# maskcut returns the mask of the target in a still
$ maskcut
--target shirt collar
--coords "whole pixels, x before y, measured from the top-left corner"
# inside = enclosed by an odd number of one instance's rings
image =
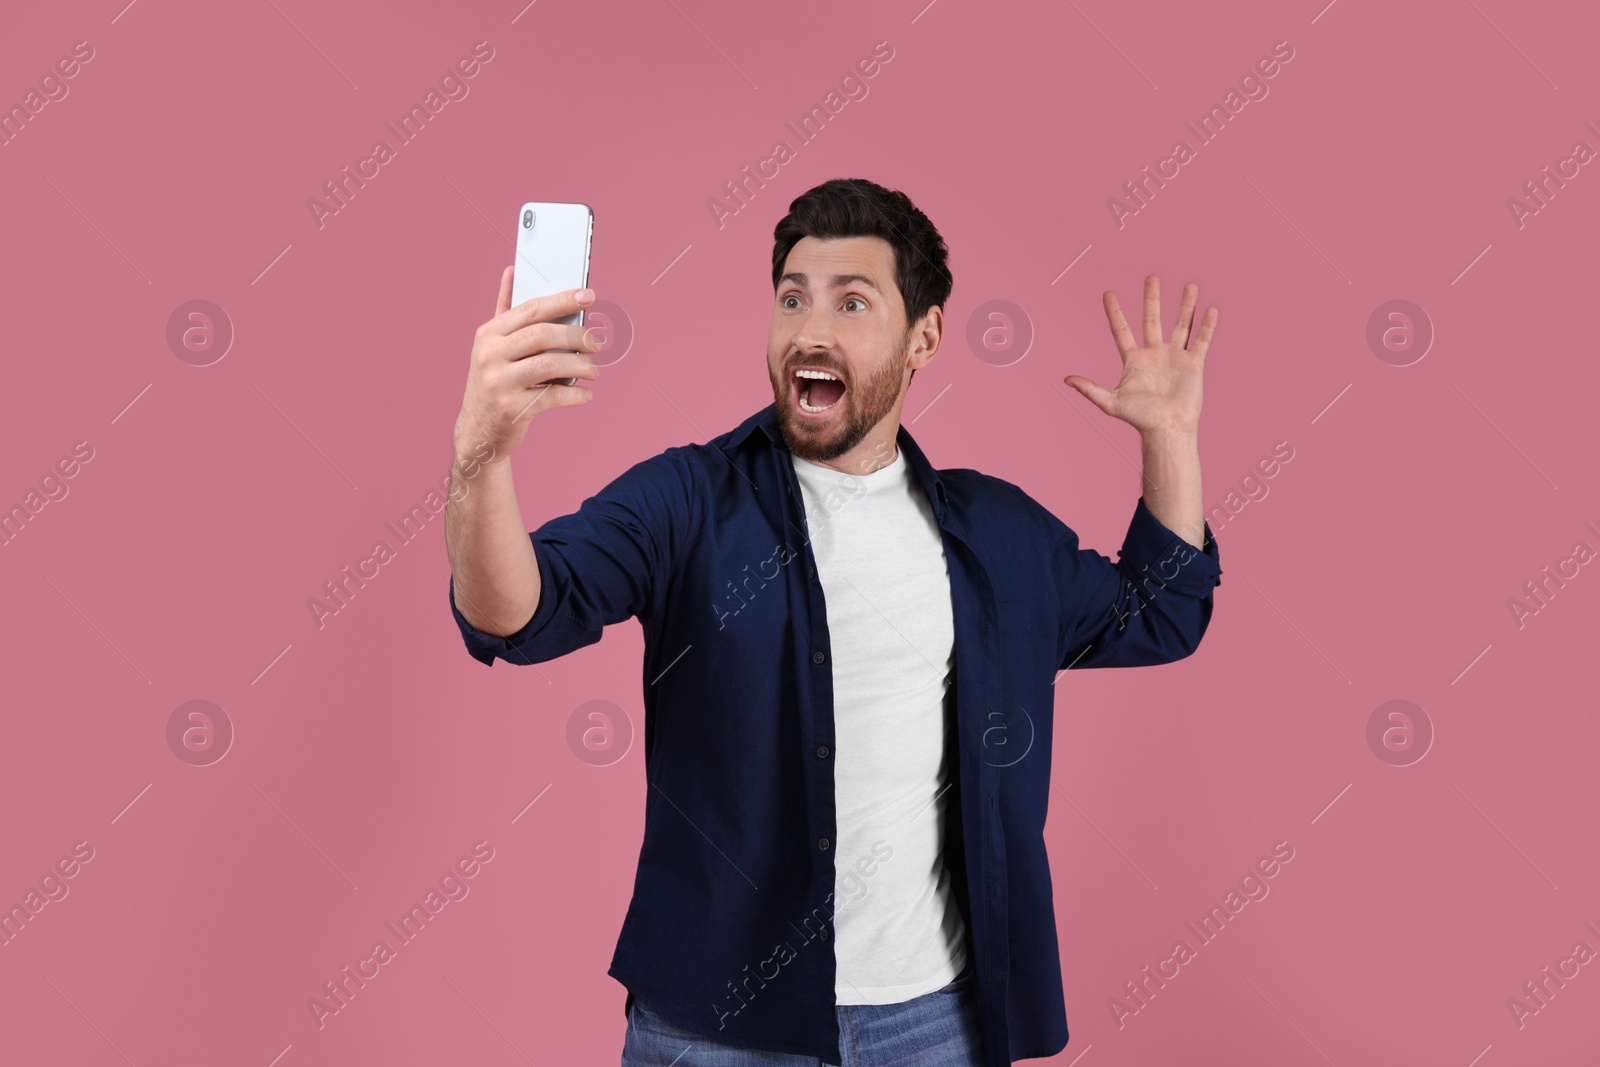
[[[902,423],[897,430],[897,449],[903,452],[917,480],[934,511],[936,519],[943,524],[948,506],[943,481]],[[759,443],[764,435],[766,444],[787,454],[788,450],[779,427],[776,403],[770,403],[746,419],[729,435],[728,448],[736,453],[749,442]]]

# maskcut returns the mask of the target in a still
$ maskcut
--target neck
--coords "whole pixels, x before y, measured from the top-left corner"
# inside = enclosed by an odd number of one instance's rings
[[[894,462],[898,455],[897,438],[899,425],[897,413],[880,422],[867,436],[848,452],[827,461],[806,460],[816,465],[840,472],[858,476],[870,474]]]

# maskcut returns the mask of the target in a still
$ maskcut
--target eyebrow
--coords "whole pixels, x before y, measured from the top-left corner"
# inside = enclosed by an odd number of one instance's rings
[[[831,279],[832,288],[842,288],[854,283],[859,283],[876,292],[881,292],[870,277],[857,273],[835,274]],[[805,273],[795,272],[789,272],[780,277],[780,282],[794,282],[802,287],[809,288],[809,281]]]

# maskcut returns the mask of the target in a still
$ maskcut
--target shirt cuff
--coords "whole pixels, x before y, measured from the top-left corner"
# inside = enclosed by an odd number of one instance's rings
[[[491,668],[496,657],[520,665],[530,665],[535,661],[527,652],[529,645],[546,627],[555,613],[557,597],[553,592],[553,579],[542,551],[535,554],[540,568],[541,592],[539,604],[530,620],[515,633],[505,636],[490,634],[474,627],[459,610],[454,599],[453,574],[449,580],[448,590],[451,610],[469,654]]]
[[[1157,586],[1202,599],[1209,596],[1213,587],[1220,584],[1221,571],[1217,543],[1208,523],[1204,524],[1204,551],[1200,550],[1160,522],[1148,508],[1141,495],[1121,549],[1121,561],[1125,569],[1131,568],[1131,576],[1142,586],[1149,581]]]

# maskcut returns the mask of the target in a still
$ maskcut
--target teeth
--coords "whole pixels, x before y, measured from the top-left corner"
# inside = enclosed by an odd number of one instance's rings
[[[808,400],[809,392],[809,386],[802,386],[799,398],[799,403],[803,410],[813,413],[820,413],[826,410],[834,404],[827,407],[819,407],[811,405]]]
[[[794,372],[797,378],[801,379],[799,402],[803,410],[812,413],[822,413],[838,403],[824,407],[812,406],[808,400],[810,386],[805,382],[812,380],[842,381],[829,373],[802,367]]]
[[[816,407],[810,404],[803,398],[800,400],[800,406],[805,410],[809,412],[818,413],[827,410],[826,408]]]

